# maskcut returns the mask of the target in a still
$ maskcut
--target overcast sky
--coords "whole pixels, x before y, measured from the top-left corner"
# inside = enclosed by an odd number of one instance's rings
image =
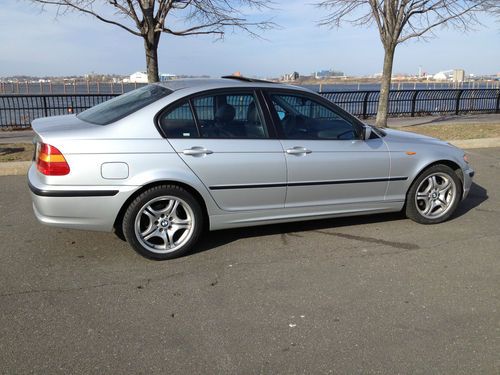
[[[237,71],[249,76],[271,77],[295,70],[305,75],[317,70],[333,68],[349,75],[365,75],[381,72],[383,50],[375,28],[355,28],[348,26],[333,30],[316,26],[316,22],[322,17],[320,11],[311,5],[311,1],[275,1],[275,9],[266,11],[262,18],[273,18],[281,29],[267,31],[263,36],[266,40],[254,39],[241,32],[228,34],[224,41],[214,42],[212,37],[175,37],[164,34],[160,43],[159,54],[160,71],[164,73],[219,76]],[[1,0],[0,17],[0,76],[23,75],[79,75],[92,72],[126,74],[145,69],[142,39],[112,25],[105,24],[88,16],[75,13],[56,18],[55,8],[47,7],[43,13],[27,0]],[[451,29],[437,30],[438,37],[427,42],[411,41],[397,48],[395,61],[394,72],[416,73],[421,65],[424,71],[431,73],[454,68],[464,68],[467,74],[492,74],[500,72],[500,24],[489,18],[483,18],[484,26],[478,26],[477,31],[466,34]]]

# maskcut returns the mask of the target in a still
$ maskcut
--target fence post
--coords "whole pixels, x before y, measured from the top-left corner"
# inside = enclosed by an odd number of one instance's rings
[[[500,89],[498,92],[496,104],[496,113],[500,113]]]
[[[456,97],[456,102],[455,115],[459,115],[460,107],[460,99],[462,95],[463,91],[461,88],[459,91],[458,89],[457,99]]]
[[[415,115],[416,103],[416,99],[419,92],[419,90],[415,90],[412,97],[411,112],[411,117],[414,117]]]
[[[48,112],[46,96],[43,96],[43,102],[44,116],[47,117],[48,117]]]
[[[367,117],[367,104],[369,93],[369,91],[367,91],[364,96],[363,104],[363,108],[362,115],[363,119],[366,119]]]

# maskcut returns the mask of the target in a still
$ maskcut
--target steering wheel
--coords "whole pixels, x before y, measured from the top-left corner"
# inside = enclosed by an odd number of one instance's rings
[[[298,135],[302,135],[304,134],[304,130],[300,128],[300,127],[304,125],[307,119],[308,118],[300,114],[298,115],[289,115],[287,114],[283,120],[282,122],[285,134],[288,136]]]

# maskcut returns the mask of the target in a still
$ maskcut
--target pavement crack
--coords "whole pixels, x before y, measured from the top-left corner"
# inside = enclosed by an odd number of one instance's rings
[[[21,291],[0,294],[0,298],[7,297],[22,295],[38,294],[43,293],[61,293],[78,291],[89,290],[107,287],[132,285],[137,288],[140,289],[143,289],[148,286],[153,282],[159,282],[172,277],[184,274],[180,272],[163,277],[154,279],[149,278],[138,280],[133,280],[129,281],[108,283],[104,283],[93,285],[70,288],[58,288],[36,289]],[[141,284],[139,288],[137,286],[138,281]]]
[[[342,233],[334,232],[333,233],[320,230],[313,231],[315,232],[326,235],[337,237],[364,242],[370,243],[374,243],[380,245],[384,245],[399,249],[410,250],[416,250],[420,249],[420,246],[410,243],[384,240],[372,237],[355,235]]]

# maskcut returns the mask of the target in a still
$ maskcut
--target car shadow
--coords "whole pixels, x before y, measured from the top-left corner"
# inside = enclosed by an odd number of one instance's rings
[[[271,235],[284,234],[299,232],[315,231],[325,229],[340,228],[348,226],[352,226],[392,221],[405,220],[406,218],[402,212],[389,213],[369,215],[312,220],[308,221],[286,223],[265,225],[241,228],[220,230],[212,232],[205,232],[198,243],[190,254],[200,253],[209,250],[225,245],[240,239],[258,237],[263,237]]]
[[[461,202],[455,212],[452,216],[451,220],[459,217],[465,214],[480,205],[489,198],[486,189],[479,185],[473,182],[471,186],[469,194],[466,199]]]
[[[284,234],[339,228],[349,226],[353,226],[403,220],[407,220],[403,212],[394,212],[390,213],[323,219],[307,221],[276,224],[221,230],[210,232],[205,232],[193,250],[187,256],[206,251],[228,244],[241,239],[263,237],[271,235]],[[450,220],[453,220],[465,214],[481,204],[488,199],[487,190],[473,182],[468,198],[461,202],[459,206]]]

